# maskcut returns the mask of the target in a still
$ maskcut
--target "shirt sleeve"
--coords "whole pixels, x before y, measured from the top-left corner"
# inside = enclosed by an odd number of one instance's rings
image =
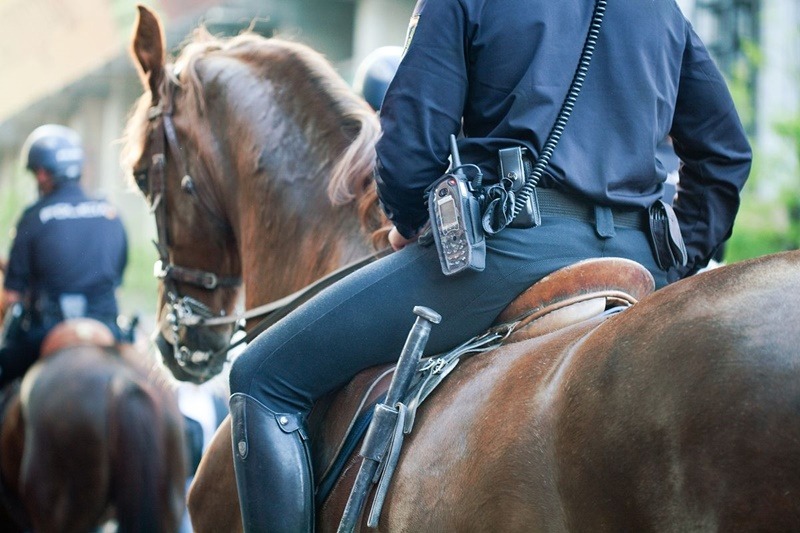
[[[682,162],[679,172],[678,194],[675,209],[686,245],[688,264],[676,273],[681,277],[692,274],[706,265],[715,251],[731,234],[734,220],[740,204],[740,193],[750,172],[752,152],[726,83],[698,36],[687,21],[687,43],[684,52],[675,113],[670,134],[673,138],[675,151]]]
[[[16,227],[16,233],[14,237],[10,251],[4,283],[5,289],[23,293],[28,289],[31,276],[31,259],[33,251],[32,246],[34,230],[35,226],[32,222],[29,212],[26,212],[19,221]]]
[[[465,10],[458,0],[420,0],[415,8],[409,30],[407,49],[396,74],[387,91],[381,112],[382,137],[377,146],[378,168],[376,178],[380,200],[388,217],[405,237],[412,237],[428,219],[424,196],[424,190],[447,170],[449,151],[449,136],[459,132],[467,89],[467,39],[468,25]]]

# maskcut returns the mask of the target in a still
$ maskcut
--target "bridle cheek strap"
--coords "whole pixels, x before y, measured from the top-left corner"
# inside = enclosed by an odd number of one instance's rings
[[[240,277],[228,276],[221,276],[215,273],[176,265],[171,262],[168,253],[169,239],[167,218],[166,179],[167,152],[171,151],[177,159],[180,168],[184,168],[184,175],[188,176],[180,145],[172,119],[171,102],[165,97],[166,102],[151,107],[148,114],[149,120],[153,122],[151,143],[152,157],[149,190],[151,201],[151,209],[155,217],[157,233],[157,240],[155,244],[159,257],[155,270],[156,277],[164,281],[169,292],[173,292],[177,299],[177,291],[171,282],[185,283],[208,290],[214,290],[221,287],[235,287],[241,285],[242,281]]]

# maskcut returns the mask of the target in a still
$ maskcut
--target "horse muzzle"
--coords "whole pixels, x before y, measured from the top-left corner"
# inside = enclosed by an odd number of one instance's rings
[[[200,350],[193,350],[186,345],[173,343],[160,332],[155,333],[153,340],[162,356],[162,361],[176,380],[201,384],[208,381],[221,373],[227,360],[227,354],[226,345],[216,352]]]
[[[221,373],[227,358],[227,353],[233,331],[233,326],[221,327],[204,326],[196,314],[190,314],[191,319],[187,320],[185,309],[177,309],[171,304],[166,304],[162,310],[157,330],[153,339],[161,354],[164,363],[177,380],[203,383]]]

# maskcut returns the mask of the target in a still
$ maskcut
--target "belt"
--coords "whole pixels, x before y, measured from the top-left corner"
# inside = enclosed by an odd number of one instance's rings
[[[571,218],[597,225],[606,224],[611,224],[612,226],[636,229],[644,231],[648,229],[648,221],[647,210],[642,208],[627,208],[603,206],[585,201],[557,190],[537,187],[536,192],[540,210],[542,216],[558,216]]]

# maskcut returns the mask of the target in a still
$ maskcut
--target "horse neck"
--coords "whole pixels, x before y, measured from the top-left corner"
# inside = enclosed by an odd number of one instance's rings
[[[341,206],[336,213],[331,210],[325,210],[297,218],[289,218],[282,212],[267,212],[248,197],[249,207],[242,210],[239,220],[240,247],[245,291],[245,305],[248,309],[273,301],[307,286],[332,271],[369,254],[372,250],[361,233],[354,210],[349,206]]]
[[[245,286],[245,305],[248,309],[273,301],[298,290],[321,278],[326,274],[369,254],[373,250],[360,238],[354,238],[352,234],[340,235],[331,234],[327,237],[310,235],[297,242],[290,238],[274,240],[269,247],[263,247],[260,241],[263,237],[263,231],[249,231],[243,242],[242,250],[243,278]],[[356,227],[352,233],[358,233]]]
[[[218,139],[219,149],[225,156],[221,175],[231,175],[235,194],[228,194],[227,213],[234,213],[231,223],[237,238],[245,287],[245,306],[249,308],[272,301],[300,289],[339,267],[369,254],[373,250],[360,226],[355,201],[335,207],[328,197],[327,186],[335,159],[349,144],[335,115],[314,97],[305,102],[298,95],[289,109],[275,101],[277,83],[268,80],[259,84],[260,90],[253,90],[253,84],[242,84],[223,93],[224,103],[207,106],[211,124],[225,124],[213,130],[225,132],[224,139]]]

